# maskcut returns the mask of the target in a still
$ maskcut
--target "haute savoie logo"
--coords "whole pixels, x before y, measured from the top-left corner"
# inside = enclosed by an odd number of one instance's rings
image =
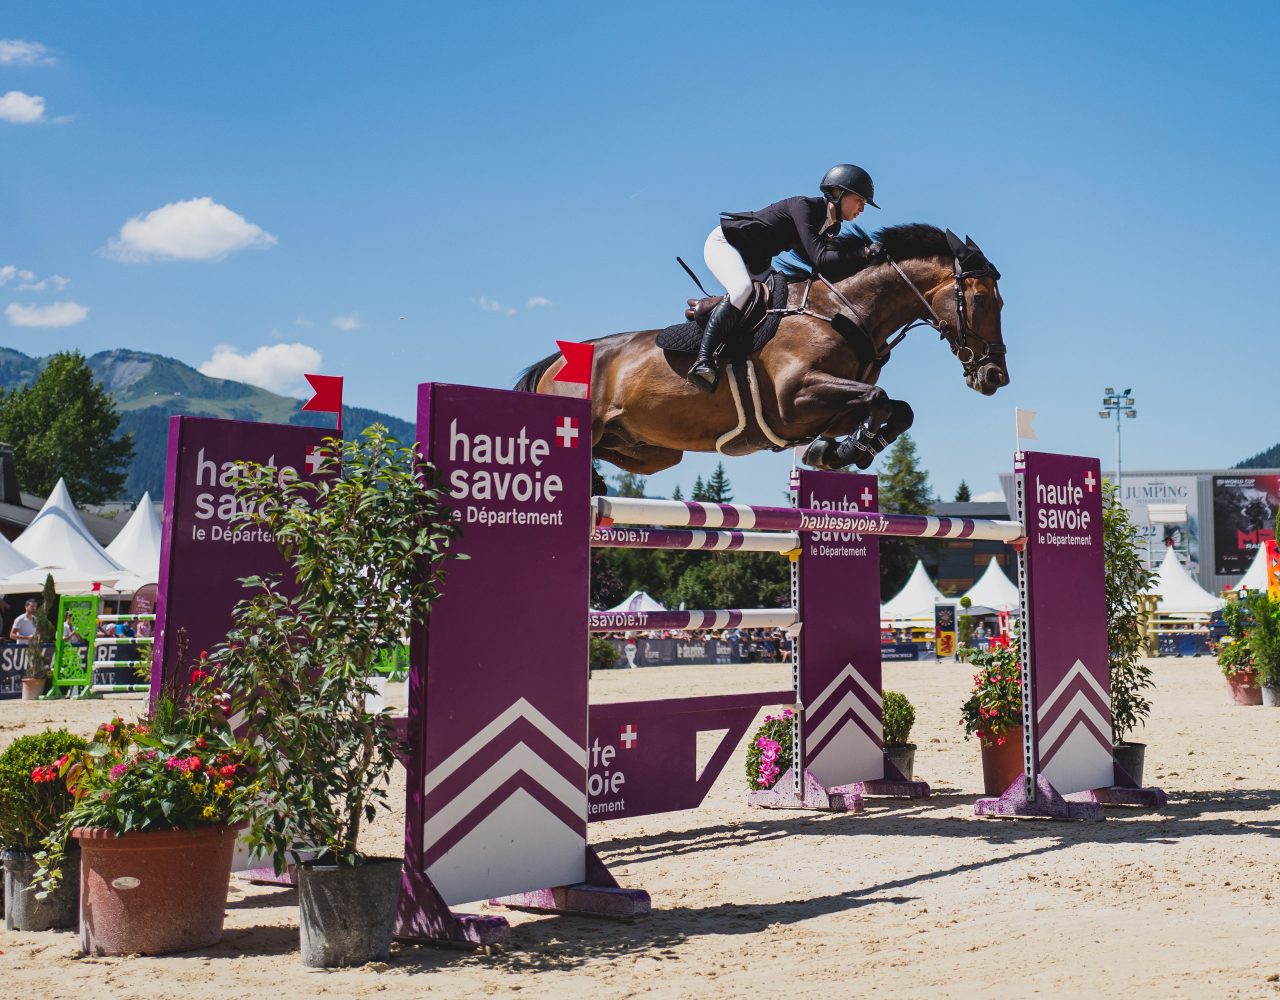
[[[195,457],[195,482],[198,491],[194,498],[192,537],[195,541],[275,543],[266,528],[245,526],[244,521],[253,509],[249,503],[236,495],[235,487],[245,468],[244,462],[231,460],[220,461],[207,455],[205,447],[201,447]],[[271,472],[281,486],[300,479],[297,466],[276,464],[275,454],[261,464]],[[321,458],[318,448],[314,448],[305,456],[304,463],[312,474],[318,469]]]
[[[561,476],[543,467],[551,457],[553,447],[576,448],[580,434],[576,419],[563,417],[556,420],[551,438],[537,437],[524,425],[514,434],[472,433],[462,427],[457,417],[449,425],[447,453],[448,481],[451,499],[461,502],[456,514],[465,522],[489,525],[510,524],[563,524],[563,510],[554,509],[565,490]]]
[[[1038,474],[1034,476],[1033,492],[1036,508],[1035,523],[1040,543],[1052,545],[1088,545],[1094,543],[1096,526],[1094,514],[1088,507],[1092,507],[1098,483],[1092,470],[1087,470],[1079,484],[1073,476],[1063,482],[1046,478]]]

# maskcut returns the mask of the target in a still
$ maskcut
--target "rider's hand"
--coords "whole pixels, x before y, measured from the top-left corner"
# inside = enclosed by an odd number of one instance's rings
[[[865,254],[865,259],[871,263],[882,263],[888,260],[886,251],[878,244],[872,243],[866,247]]]

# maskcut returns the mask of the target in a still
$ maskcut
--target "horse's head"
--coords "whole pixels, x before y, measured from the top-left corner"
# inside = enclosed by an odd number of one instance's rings
[[[934,297],[939,331],[963,366],[965,379],[970,388],[989,396],[1010,382],[1001,327],[1002,300],[998,288],[999,272],[969,237],[962,241],[948,229],[945,234],[953,259],[951,278]]]

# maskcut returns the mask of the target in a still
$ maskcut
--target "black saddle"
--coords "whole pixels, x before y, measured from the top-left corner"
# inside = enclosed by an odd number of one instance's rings
[[[720,357],[720,363],[740,362],[760,350],[775,334],[782,317],[779,313],[770,311],[785,309],[788,299],[788,286],[782,275],[772,272],[764,282],[754,282],[752,298],[744,311],[744,319],[736,327]],[[724,296],[714,296],[701,299],[689,299],[686,311],[686,322],[669,326],[659,333],[656,342],[660,349],[680,353],[696,354],[707,319],[714,308],[723,300]]]

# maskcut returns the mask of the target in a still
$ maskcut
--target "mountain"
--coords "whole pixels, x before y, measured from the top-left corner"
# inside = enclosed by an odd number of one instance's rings
[[[1243,469],[1275,468],[1280,466],[1280,442],[1254,456],[1238,464],[1232,468]]]
[[[155,354],[117,348],[88,357],[87,364],[113,397],[121,417],[120,433],[134,433],[134,457],[127,476],[123,499],[136,500],[147,490],[155,500],[163,496],[169,417],[180,414],[315,426],[333,426],[334,414],[301,412],[300,401],[244,383],[209,377],[174,359]],[[8,348],[0,348],[0,388],[9,391],[35,379],[48,359],[30,357]],[[407,443],[415,440],[415,426],[408,421],[367,408],[344,407],[343,426],[354,432],[376,422],[386,425],[394,436]]]

